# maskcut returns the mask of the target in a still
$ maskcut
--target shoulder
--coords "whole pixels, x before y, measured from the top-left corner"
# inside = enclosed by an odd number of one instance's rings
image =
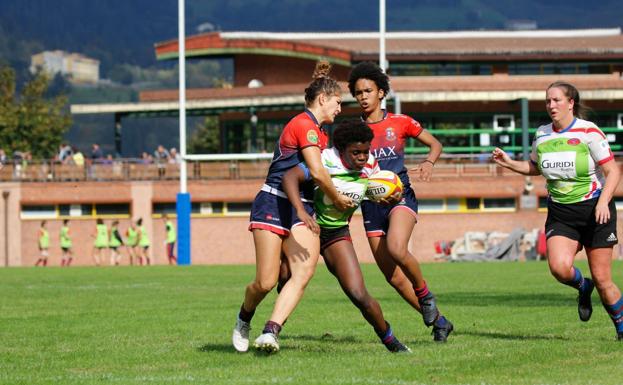
[[[550,123],[548,124],[539,126],[536,131],[535,139],[537,139],[540,137],[551,134],[553,130],[553,126],[552,123]]]
[[[321,156],[322,162],[324,167],[328,169],[329,173],[335,172],[341,169],[341,162],[339,152],[335,147],[331,147],[322,151]]]

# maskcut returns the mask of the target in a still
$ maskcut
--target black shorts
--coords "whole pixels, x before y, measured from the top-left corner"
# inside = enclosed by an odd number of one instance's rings
[[[388,206],[371,201],[365,200],[361,203],[361,208],[364,220],[364,227],[368,238],[373,237],[386,236],[389,229],[390,215],[394,210],[406,210],[417,218],[418,204],[414,191],[409,185],[404,187],[402,199],[398,203]]]
[[[61,247],[61,248],[63,252],[67,252],[71,250],[71,247]]]
[[[337,242],[342,240],[346,240],[352,242],[352,240],[349,229],[348,225],[336,228],[325,228],[321,227],[320,236],[320,248],[321,252],[328,247],[333,244]]]
[[[616,206],[613,200],[609,201],[610,220],[604,224],[597,224],[595,218],[595,207],[599,198],[596,198],[573,204],[562,204],[548,200],[548,213],[545,225],[545,231],[547,239],[553,236],[562,236],[577,241],[585,247],[595,248],[612,247],[618,243],[616,226],[617,220]]]

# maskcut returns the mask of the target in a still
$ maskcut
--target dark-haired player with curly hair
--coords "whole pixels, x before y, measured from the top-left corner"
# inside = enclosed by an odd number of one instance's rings
[[[372,129],[374,136],[371,145],[371,151],[377,160],[381,170],[391,170],[400,177],[404,186],[402,198],[398,201],[392,199],[384,205],[371,201],[363,201],[362,210],[367,237],[376,262],[387,280],[409,304],[422,313],[423,320],[426,326],[433,326],[434,341],[445,342],[453,329],[453,325],[439,312],[434,295],[430,291],[424,278],[418,260],[408,251],[408,244],[417,220],[417,200],[404,165],[404,149],[407,138],[414,138],[430,149],[426,159],[412,170],[418,180],[429,181],[431,176],[433,167],[442,152],[442,144],[415,120],[405,115],[389,113],[381,108],[381,102],[390,92],[389,78],[377,64],[370,62],[362,62],[354,67],[349,76],[348,87],[362,109],[362,120]]]
[[[251,321],[257,307],[277,283],[280,267],[282,252],[287,260],[292,275],[278,295],[271,315],[260,335],[254,342],[255,348],[271,353],[279,350],[278,336],[284,322],[295,308],[300,300],[309,281],[314,274],[319,253],[318,235],[309,230],[297,215],[282,188],[282,178],[285,172],[304,160],[308,166],[314,183],[334,201],[338,209],[345,210],[353,203],[351,199],[338,193],[321,161],[321,152],[328,145],[328,136],[322,125],[332,123],[341,110],[341,89],[337,81],[329,77],[330,65],[326,62],[319,62],[316,66],[312,81],[305,90],[306,109],[290,120],[284,128],[278,141],[265,183],[253,202],[249,228],[253,235],[256,255],[256,272],[254,280],[246,286],[245,294],[232,335],[232,343],[237,351],[244,352],[248,350]],[[312,212],[313,182],[300,192],[308,210]]]
[[[317,189],[314,198],[315,219],[307,210],[301,200],[299,184],[311,183],[310,170],[304,162],[286,172],[282,181],[283,188],[300,218],[310,230],[320,234],[320,251],[330,272],[337,278],[344,292],[373,328],[383,344],[392,352],[410,352],[409,348],[404,345],[395,337],[389,324],[385,321],[380,305],[367,291],[349,231],[350,218],[364,197],[370,175],[379,170],[376,160],[370,153],[370,143],[373,138],[372,130],[362,121],[354,120],[342,122],[334,131],[333,138],[334,147],[326,149],[321,153],[322,164],[328,171],[337,190],[341,193],[352,198],[355,205],[345,211],[339,211],[322,190]]]

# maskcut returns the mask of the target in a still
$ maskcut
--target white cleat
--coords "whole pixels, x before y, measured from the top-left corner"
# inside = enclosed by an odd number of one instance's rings
[[[236,323],[232,336],[232,342],[235,349],[239,352],[244,352],[248,351],[249,345],[249,333],[251,328],[250,323],[243,321],[238,317]]]
[[[269,354],[274,353],[279,351],[279,345],[278,340],[276,335],[272,333],[264,333],[257,338],[254,343],[254,347],[258,350],[263,351]]]

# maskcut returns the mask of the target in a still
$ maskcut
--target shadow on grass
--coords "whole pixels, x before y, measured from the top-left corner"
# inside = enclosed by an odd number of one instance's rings
[[[461,331],[460,334],[474,336],[482,338],[497,339],[505,340],[528,341],[536,341],[559,340],[567,340],[569,339],[559,335],[531,335],[510,333],[492,332],[479,331],[471,330]]]
[[[357,343],[362,341],[352,336],[336,336],[331,333],[325,333],[321,335],[297,334],[284,334],[280,336],[280,340],[293,340],[316,341],[322,341],[344,343]]]
[[[569,290],[569,294],[547,293],[536,293],[484,292],[448,292],[438,296],[439,302],[445,305],[489,306],[534,307],[562,307],[575,306],[575,300],[576,292]]]
[[[236,354],[240,354],[241,353],[237,352],[231,344],[220,344],[214,343],[216,344],[205,344],[197,348],[197,351],[205,353],[213,352],[224,353]]]

